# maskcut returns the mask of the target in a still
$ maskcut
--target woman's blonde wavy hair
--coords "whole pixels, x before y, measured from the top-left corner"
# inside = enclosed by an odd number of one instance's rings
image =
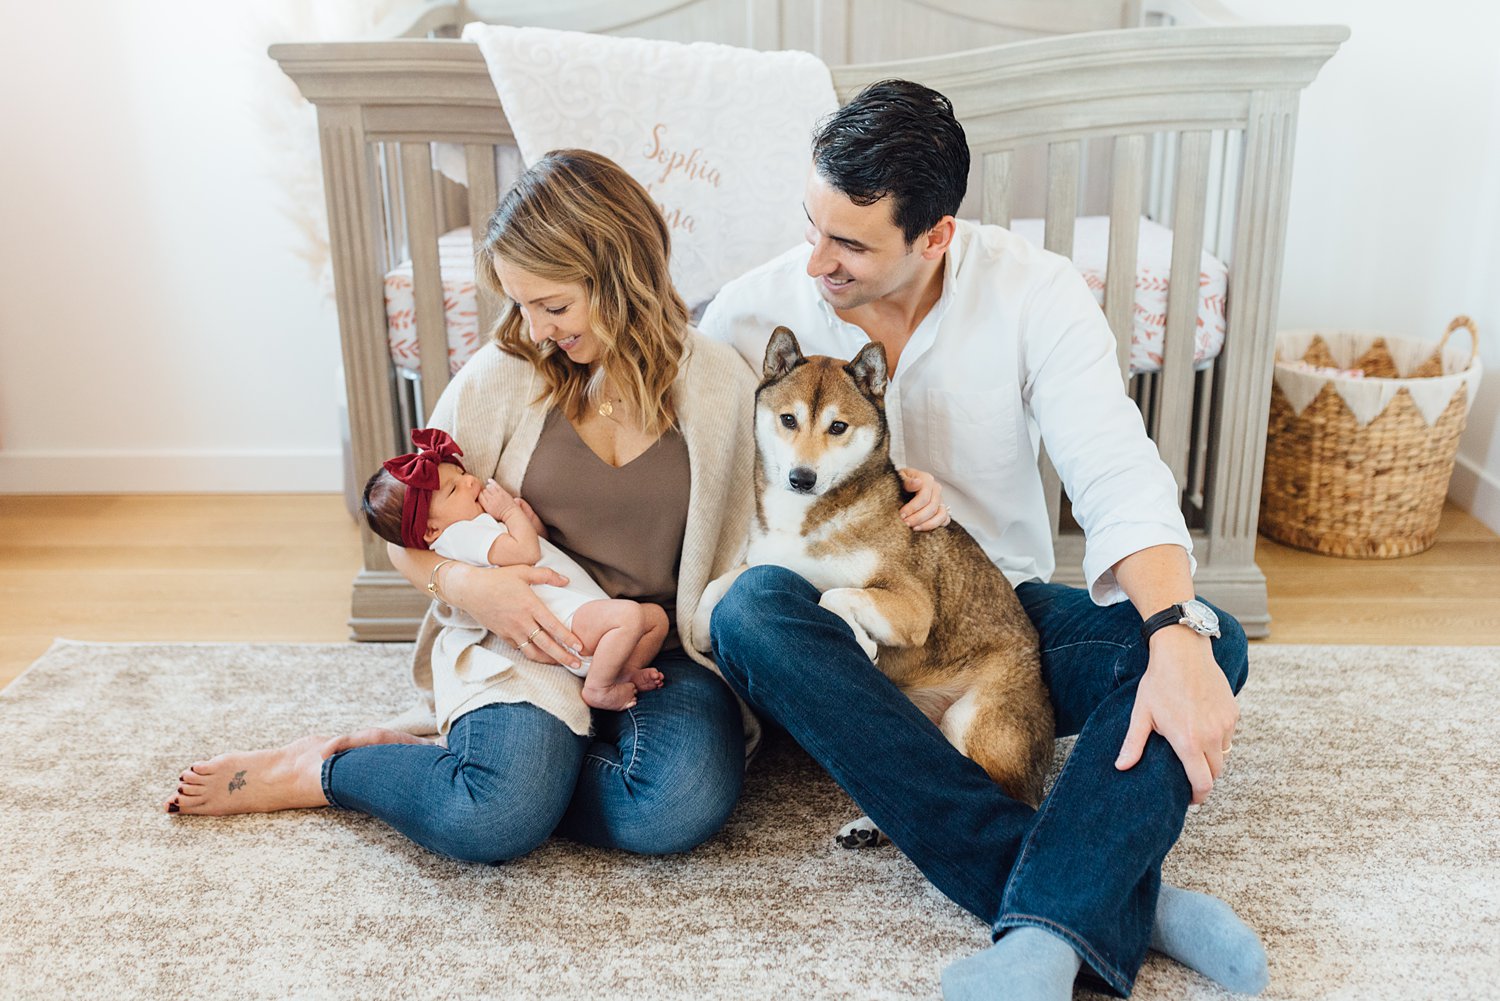
[[[684,355],[688,312],[669,275],[670,232],[659,210],[643,186],[612,161],[588,150],[566,149],[549,152],[519,178],[490,217],[476,261],[476,276],[504,304],[492,336],[503,351],[528,360],[540,372],[545,388],[538,400],[558,407],[572,420],[580,419],[599,390],[601,374],[641,417],[644,432],[657,436],[675,424],[676,414],[669,394]],[[497,260],[548,281],[581,285],[585,288],[591,329],[601,347],[597,374],[571,360],[551,343],[533,345],[520,309],[505,296],[494,268]]]

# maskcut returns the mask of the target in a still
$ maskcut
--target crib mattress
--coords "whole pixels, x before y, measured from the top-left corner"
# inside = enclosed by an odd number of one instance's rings
[[[469,226],[442,235],[439,240],[439,257],[442,280],[450,372],[455,373],[480,347],[472,239]],[[420,358],[416,327],[413,267],[411,260],[405,260],[384,276],[384,292],[391,359],[395,365],[410,372],[418,372]]]
[[[1169,229],[1144,218],[1140,222],[1130,365],[1134,374],[1161,370],[1173,235]],[[472,245],[469,227],[452,230],[440,238],[439,245],[450,372],[456,372],[480,347]],[[1228,270],[1225,264],[1205,251],[1201,257],[1194,355],[1194,366],[1202,370],[1220,353],[1224,340]],[[412,263],[408,259],[386,275],[384,284],[391,359],[399,368],[415,373],[419,369]],[[1082,217],[1076,221],[1073,260],[1099,303],[1103,302],[1108,246],[1109,217]],[[1011,230],[1039,247],[1044,240],[1042,219],[1014,219]]]

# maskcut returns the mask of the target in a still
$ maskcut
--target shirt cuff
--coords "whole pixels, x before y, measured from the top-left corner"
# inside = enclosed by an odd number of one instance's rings
[[[1118,562],[1135,553],[1159,545],[1179,545],[1188,552],[1190,574],[1195,574],[1197,566],[1191,536],[1182,528],[1159,523],[1122,523],[1113,525],[1086,541],[1083,569],[1091,599],[1099,606],[1108,606],[1128,600],[1128,596],[1118,583],[1112,569]]]

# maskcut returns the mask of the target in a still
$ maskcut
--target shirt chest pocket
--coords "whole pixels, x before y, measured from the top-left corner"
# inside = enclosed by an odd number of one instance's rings
[[[955,483],[997,477],[1013,467],[1018,460],[1022,419],[1019,402],[1007,399],[1003,390],[956,391],[929,389],[927,395],[929,418],[927,422],[928,450],[932,471],[942,479]]]

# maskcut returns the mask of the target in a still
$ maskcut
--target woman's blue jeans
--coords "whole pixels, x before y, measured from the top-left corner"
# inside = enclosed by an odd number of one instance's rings
[[[1058,736],[1079,735],[1065,766],[1039,811],[1011,799],[972,761],[962,756],[862,652],[843,620],[818,606],[819,591],[783,567],[760,566],[746,570],[713,612],[711,633],[717,662],[726,679],[754,709],[778,722],[825,768],[938,889],[988,924],[997,938],[1007,927],[1038,926],[1065,937],[1085,959],[1084,981],[1127,995],[1148,948],[1163,858],[1179,836],[1192,789],[1168,741],[1153,733],[1140,762],[1128,772],[1114,769],[1149,652],[1140,635],[1141,618],[1130,603],[1096,607],[1085,590],[1031,581],[1016,591],[1040,635],[1043,673],[1054,705]],[[1222,637],[1214,642],[1214,655],[1236,693],[1246,680],[1247,645],[1239,623],[1220,610]]]
[[[330,756],[323,764],[323,788],[329,804],[376,816],[425,848],[460,860],[494,862],[516,858],[538,846],[554,831],[588,844],[649,855],[689,851],[717,832],[729,816],[743,787],[744,741],[741,716],[733,695],[719,678],[679,651],[661,655],[655,666],[665,675],[665,686],[639,695],[636,707],[622,712],[593,711],[594,737],[575,736],[559,719],[527,703],[491,704],[463,714],[451,726],[447,746],[392,744],[359,747]]]

